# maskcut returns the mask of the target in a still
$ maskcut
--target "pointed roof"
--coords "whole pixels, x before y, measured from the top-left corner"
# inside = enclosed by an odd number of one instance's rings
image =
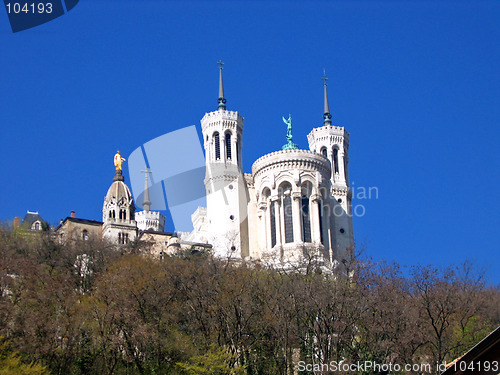
[[[223,79],[222,75],[222,71],[224,63],[220,60],[217,64],[219,65],[219,90],[218,105],[218,109],[221,110],[225,110],[226,108],[226,100],[224,97]]]
[[[116,181],[116,179],[111,185],[105,197],[105,201],[110,202],[119,202],[123,199],[126,203],[131,204],[133,201],[133,197],[131,192],[129,188],[124,181],[120,180]]]
[[[143,206],[143,210],[147,212],[149,212],[150,211],[151,203],[149,196],[148,176],[148,174],[152,173],[150,169],[146,167],[146,169],[141,171],[143,173],[145,173],[145,186],[144,191]]]
[[[331,125],[331,121],[332,115],[330,114],[329,107],[327,89],[327,83],[328,79],[324,70],[324,74],[322,78],[324,82],[324,115],[323,113],[324,122],[323,120],[324,125]]]
[[[34,223],[37,221],[44,222],[44,221],[38,212],[33,212],[27,211],[27,213],[24,218],[21,224],[22,225],[27,227],[31,227],[33,223]]]

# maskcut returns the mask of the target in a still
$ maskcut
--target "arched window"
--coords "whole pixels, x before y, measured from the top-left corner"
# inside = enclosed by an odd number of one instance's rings
[[[327,157],[327,150],[324,146],[321,150],[321,152],[322,156]]]
[[[128,244],[129,242],[129,237],[128,233],[123,233],[121,231],[118,235],[118,242],[121,244]]]
[[[82,233],[82,239],[85,241],[89,240],[88,239],[88,232],[87,230],[83,230]]]
[[[239,163],[239,141],[236,141],[236,155],[237,163]]]
[[[271,247],[275,246],[277,242],[276,237],[276,226],[275,207],[275,202],[271,200],[270,207],[270,223],[271,229],[270,227],[271,237]]]
[[[335,148],[333,150],[333,162],[334,166],[333,167],[334,173],[339,173],[338,158],[338,150],[339,149]]]
[[[214,138],[215,148],[215,158],[216,160],[220,160],[220,137],[218,132],[215,132],[213,138]]]
[[[323,206],[322,201],[321,199],[318,203],[318,217],[320,229],[320,238],[321,244],[325,245],[324,244],[323,225],[322,220],[322,214]]]
[[[270,200],[271,193],[270,189],[266,187],[262,192],[262,201],[266,203],[266,207],[269,216],[266,215],[266,224],[268,227],[267,232],[267,236],[266,241],[269,241],[270,237],[271,247],[275,246],[277,242],[276,229],[275,202]],[[266,247],[268,246],[268,242],[266,242]]]
[[[285,232],[284,235],[285,243],[289,243],[293,242],[293,219],[292,204],[291,191],[292,189],[290,183],[286,183],[280,186],[283,211],[284,221],[284,228]]]
[[[288,194],[284,196],[283,201],[284,212],[285,218],[284,217],[285,229],[285,243],[289,243],[293,242],[293,224],[292,205],[291,196],[292,195]]]
[[[227,160],[231,160],[231,135],[230,133],[226,133],[225,136],[226,155]]]
[[[312,242],[311,237],[311,225],[310,210],[310,206],[309,202],[312,191],[312,186],[308,181],[302,185],[301,191],[302,195],[301,206],[302,235],[303,242]]]
[[[34,229],[36,230],[40,230],[40,223],[39,222],[35,222]]]
[[[302,233],[303,241],[306,242],[311,242],[311,231],[310,222],[309,201],[309,197],[305,196],[302,196]]]

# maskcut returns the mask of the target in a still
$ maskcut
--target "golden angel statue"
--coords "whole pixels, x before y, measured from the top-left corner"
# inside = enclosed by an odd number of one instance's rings
[[[123,161],[127,160],[120,155],[120,151],[117,151],[117,152],[114,157],[114,164],[116,168],[117,171],[122,171],[122,169]]]

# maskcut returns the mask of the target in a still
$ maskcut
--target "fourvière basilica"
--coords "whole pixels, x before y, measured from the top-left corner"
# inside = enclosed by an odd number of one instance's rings
[[[100,236],[117,244],[126,244],[136,240],[150,243],[149,250],[156,256],[173,254],[182,249],[206,249],[216,257],[280,267],[298,267],[305,262],[313,261],[325,268],[335,267],[351,259],[354,246],[348,168],[349,133],[343,127],[333,125],[328,103],[327,80],[324,76],[324,109],[322,125],[311,130],[307,137],[309,150],[301,149],[292,141],[292,117],[283,120],[287,126],[286,144],[281,149],[262,156],[253,163],[251,173],[242,173],[242,146],[244,119],[239,112],[226,109],[221,63],[219,67],[219,93],[217,110],[205,114],[201,120],[205,154],[206,173],[204,181],[206,193],[206,207],[200,207],[191,215],[194,230],[189,233],[165,233],[165,218],[160,212],[152,211],[148,188],[148,170],[145,170],[145,184],[142,211],[137,212],[133,197],[122,173],[124,158],[117,152],[114,159],[115,175],[104,199],[102,211],[102,222],[77,218],[72,215],[61,221],[55,232],[62,242],[76,238],[87,239],[93,236]]]

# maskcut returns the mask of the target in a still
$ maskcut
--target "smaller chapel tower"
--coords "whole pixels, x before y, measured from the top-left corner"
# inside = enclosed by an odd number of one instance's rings
[[[243,126],[244,120],[237,111],[230,111],[226,109],[226,100],[224,92],[222,73],[223,63],[219,60],[219,86],[218,109],[205,115],[201,120],[201,124],[204,142],[206,165],[206,173],[205,182],[207,205],[207,231],[209,235],[208,242],[214,245],[214,254],[218,256],[238,259],[248,256],[248,233],[247,212],[248,196],[247,189],[242,172],[242,159],[241,155]]]
[[[349,139],[349,134],[344,127],[332,125],[332,115],[330,114],[327,90],[327,78],[325,74],[322,79],[324,83],[324,103],[323,126],[314,129],[308,134],[309,149],[322,155],[330,161],[331,169],[330,179],[331,183],[332,204],[324,214],[328,214],[333,219],[334,225],[334,229],[330,236],[332,253],[331,255],[332,261],[341,261],[349,259],[352,255],[352,250],[354,243],[353,237],[351,203],[351,192],[349,186],[348,159]]]
[[[150,169],[146,167],[145,170],[140,171],[145,174],[145,183],[143,199],[143,211],[136,213],[136,220],[138,229],[142,231],[155,231],[162,232],[164,231],[166,219],[164,215],[157,211],[150,211],[151,203],[149,195],[149,191],[148,174],[152,173]]]
[[[125,183],[122,173],[122,165],[124,160],[118,151],[115,157],[115,175],[112,183],[105,197],[103,207],[103,237],[117,244],[123,245],[135,240],[137,234],[135,218],[135,207],[132,195],[129,188]]]

